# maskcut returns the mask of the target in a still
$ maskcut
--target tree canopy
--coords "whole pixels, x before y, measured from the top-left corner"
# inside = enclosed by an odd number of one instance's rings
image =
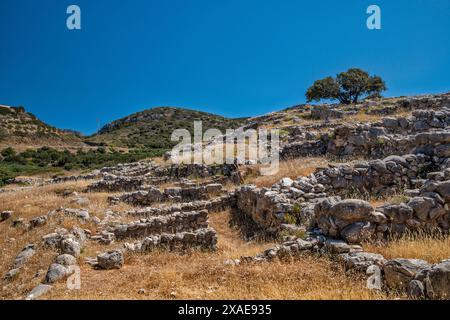
[[[313,85],[306,91],[306,97],[308,102],[315,101],[319,101],[323,99],[338,100],[344,104],[357,103],[361,97],[372,95],[378,95],[387,89],[384,80],[378,76],[370,76],[368,72],[357,68],[351,68],[345,72],[339,73],[335,78],[331,77],[327,77],[323,79],[315,81]]]

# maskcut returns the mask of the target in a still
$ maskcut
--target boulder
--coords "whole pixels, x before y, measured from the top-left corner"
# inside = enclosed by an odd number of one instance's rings
[[[283,178],[280,182],[280,185],[283,187],[291,187],[293,185],[294,181],[292,179],[285,177],[287,178]]]
[[[411,280],[420,272],[430,267],[426,261],[417,259],[403,259],[401,258],[388,261],[384,266],[383,271],[384,271],[385,281],[386,285],[390,288],[393,289],[406,291]]]
[[[414,216],[421,220],[422,221],[427,221],[429,216],[429,213],[434,206],[435,204],[434,200],[432,198],[424,197],[413,197],[407,204],[408,206],[412,208],[414,212]]]
[[[330,212],[338,219],[342,220],[349,223],[361,221],[368,221],[373,210],[372,206],[367,202],[362,200],[352,199],[346,199],[348,200],[343,200],[335,204],[330,208]]]
[[[429,298],[436,299],[450,299],[450,259],[441,262],[432,266],[426,273],[426,279],[425,279],[427,295]]]
[[[408,285],[407,292],[408,296],[413,299],[420,299],[425,297],[425,289],[424,284],[420,281],[416,280],[412,280]]]
[[[0,222],[6,221],[7,220],[12,216],[13,212],[11,211],[3,211],[2,213],[1,211],[0,218]]]
[[[109,251],[101,254],[97,256],[97,262],[99,267],[103,269],[120,269],[123,265],[124,261],[123,254],[121,251],[117,250],[112,250],[114,251]]]
[[[376,230],[374,225],[369,222],[356,222],[345,227],[340,233],[341,237],[350,243],[361,243],[370,239],[373,237]]]
[[[55,263],[59,264],[66,267],[76,265],[77,263],[77,259],[73,256],[69,254],[64,254],[57,256],[55,259]]]
[[[440,195],[446,202],[450,202],[450,181],[443,181],[445,182],[441,182],[437,183],[436,190]]]
[[[29,228],[31,229],[42,226],[46,224],[48,219],[47,216],[43,215],[38,217],[37,217],[30,220],[30,223]]]
[[[23,266],[26,262],[27,261],[35,254],[36,250],[35,251],[36,247],[34,244],[28,244],[28,245],[24,247],[20,253],[16,256],[13,266],[13,268],[19,268]]]
[[[62,255],[63,254],[69,254],[73,256],[77,257],[80,255],[81,251],[81,246],[79,242],[72,238],[66,238],[61,241],[60,247]]]
[[[50,284],[55,283],[55,282],[64,278],[68,275],[69,272],[67,268],[62,265],[57,263],[52,263],[54,264],[51,264],[47,272],[45,279],[45,283]]]
[[[50,290],[51,290],[52,286],[50,285],[42,284],[40,284],[34,288],[27,296],[25,299],[28,300],[34,300],[38,298],[46,293]]]
[[[339,257],[344,263],[346,270],[353,270],[365,272],[369,266],[374,265],[381,267],[386,263],[385,259],[382,255],[373,253],[363,252],[353,252],[346,254],[341,254]]]

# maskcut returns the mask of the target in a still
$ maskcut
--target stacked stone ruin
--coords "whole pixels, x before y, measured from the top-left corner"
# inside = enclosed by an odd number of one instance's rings
[[[105,244],[110,244],[115,241],[138,240],[134,242],[128,242],[124,244],[124,249],[130,251],[145,251],[161,248],[169,250],[183,250],[192,249],[215,250],[217,242],[216,232],[208,224],[208,212],[222,211],[230,207],[234,199],[234,194],[224,193],[222,184],[202,182],[197,184],[186,178],[203,178],[212,181],[225,178],[233,180],[236,173],[236,167],[228,165],[219,166],[189,165],[172,165],[165,167],[156,167],[151,164],[146,165],[142,163],[132,166],[125,165],[101,169],[103,179],[90,185],[86,191],[120,192],[128,191],[119,195],[109,197],[109,202],[113,205],[123,202],[135,206],[145,207],[121,213],[120,216],[141,218],[131,223],[111,222],[108,218],[112,215],[107,215],[104,221],[99,221],[100,232],[90,238]],[[175,186],[160,190],[155,182],[160,178],[173,182]]]
[[[137,206],[150,206],[157,203],[173,201],[171,202],[180,202],[204,200],[220,195],[222,192],[222,184],[208,184],[203,186],[175,187],[165,188],[162,192],[157,188],[152,186],[142,190],[122,194],[122,195],[109,198],[109,201],[114,204],[122,202]]]
[[[390,155],[403,155],[409,153],[420,153],[429,154],[433,151],[437,151],[438,155],[443,156],[449,152],[447,146],[434,150],[433,146],[446,143],[446,127],[450,125],[450,96],[436,101],[435,109],[415,110],[410,117],[387,117],[377,122],[366,124],[343,124],[332,130],[330,134],[323,134],[319,136],[309,135],[309,139],[304,139],[284,145],[280,156],[285,159],[315,155],[354,156],[361,156],[375,158],[380,158]],[[427,106],[429,102],[422,104]]]
[[[400,236],[408,232],[425,232],[431,234],[448,234],[450,230],[450,171],[449,167],[450,143],[450,133],[448,129],[450,121],[449,96],[438,98],[427,98],[408,102],[411,109],[415,110],[411,117],[384,118],[381,122],[365,125],[347,125],[336,128],[331,135],[314,140],[303,141],[285,146],[281,154],[286,158],[295,158],[309,155],[360,156],[383,159],[364,161],[353,161],[346,164],[319,169],[308,177],[300,177],[294,181],[286,177],[270,188],[257,188],[253,186],[242,186],[235,191],[236,201],[234,209],[234,219],[251,227],[244,230],[251,235],[256,232],[271,236],[281,235],[287,224],[297,224],[289,230],[302,226],[308,236],[302,240],[293,235],[284,243],[253,257],[243,257],[242,261],[253,262],[294,257],[313,252],[331,255],[338,258],[348,270],[357,270],[372,276],[377,269],[381,280],[379,288],[406,292],[413,298],[450,299],[450,259],[434,264],[415,259],[398,259],[388,260],[378,254],[364,252],[360,244],[366,242],[385,242],[394,236]],[[389,196],[399,193],[403,202],[374,207],[366,201],[352,198],[359,197]],[[427,110],[419,110],[426,105]]]
[[[346,273],[360,273],[367,276],[367,285],[374,290],[388,290],[392,292],[406,293],[411,299],[421,299],[425,298],[436,299],[450,299],[450,259],[433,264],[419,259],[405,259],[399,258],[389,260],[377,253],[365,252],[361,246],[349,244],[341,240],[337,240],[318,235],[311,234],[305,239],[299,239],[292,237],[281,244],[268,249],[255,256],[244,256],[237,263],[253,263],[270,262],[276,260],[300,259],[308,254],[323,255],[332,258],[343,265]]]

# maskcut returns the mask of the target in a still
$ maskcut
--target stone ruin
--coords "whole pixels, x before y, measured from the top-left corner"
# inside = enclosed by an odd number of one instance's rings
[[[111,197],[108,199],[110,203],[115,204],[123,202],[136,206],[149,206],[156,203],[172,201],[173,202],[182,202],[202,200],[206,200],[219,195],[222,193],[222,184],[208,184],[204,186],[178,187],[173,187],[167,188],[162,191],[154,187],[150,187],[145,190],[141,190],[123,194],[119,196]]]
[[[82,209],[60,208],[29,220],[15,219],[11,226],[28,230],[40,228],[56,217],[76,218],[79,223],[94,222],[98,231],[93,235],[89,230],[76,227],[70,230],[58,229],[42,238],[42,244],[28,244],[17,256],[5,278],[8,282],[19,274],[28,260],[42,249],[54,251],[55,257],[47,271],[44,281],[31,292],[28,298],[33,299],[51,289],[52,284],[70,275],[83,248],[90,242],[97,242],[108,247],[104,252],[85,261],[95,268],[104,269],[121,268],[125,262],[124,253],[129,252],[145,253],[152,250],[187,251],[191,249],[213,251],[217,248],[217,233],[209,225],[208,214],[231,209],[233,225],[239,227],[246,238],[261,237],[275,239],[285,238],[283,242],[253,257],[242,257],[241,261],[251,263],[294,258],[313,253],[326,255],[343,264],[348,272],[361,272],[371,276],[378,271],[381,277],[379,288],[406,292],[413,298],[450,299],[450,259],[434,264],[415,259],[387,259],[380,255],[364,251],[361,244],[368,241],[387,242],[391,237],[418,231],[448,233],[450,228],[450,167],[448,159],[450,152],[450,108],[449,97],[398,100],[394,105],[371,111],[385,115],[400,109],[414,110],[410,117],[386,117],[376,123],[366,124],[346,124],[336,127],[330,123],[311,125],[307,128],[332,129],[332,134],[316,134],[298,126],[291,130],[292,134],[280,155],[286,159],[314,155],[325,155],[335,157],[361,156],[371,160],[360,160],[318,169],[311,175],[294,179],[284,178],[269,188],[260,188],[250,185],[239,186],[232,192],[225,191],[222,184],[229,182],[240,184],[241,178],[236,165],[178,165],[160,166],[144,161],[104,168],[87,175],[53,178],[39,183],[43,184],[82,180],[97,180],[87,187],[86,192],[120,193],[109,196],[111,207],[102,220]],[[397,193],[402,194],[401,201],[376,207],[365,201],[353,198],[385,197]],[[338,118],[355,110],[348,109],[343,113],[336,109],[316,108],[312,113],[313,117]],[[114,212],[115,205],[121,202],[140,207],[126,212]],[[13,213],[5,210],[1,215],[1,222],[10,219]],[[164,183],[172,183],[173,187],[157,188]]]

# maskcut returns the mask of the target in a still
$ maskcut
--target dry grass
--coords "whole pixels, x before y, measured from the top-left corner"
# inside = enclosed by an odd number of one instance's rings
[[[372,244],[368,244],[364,245],[365,250],[371,252],[379,253],[388,259],[401,258],[422,259],[432,263],[436,263],[450,258],[450,236],[446,235],[433,235],[422,233],[418,233],[414,234],[408,234],[398,239],[393,239],[387,244],[378,245]]]
[[[302,261],[290,262],[282,262],[228,266],[224,264],[224,260],[257,253],[266,248],[269,244],[249,244],[239,239],[237,232],[228,228],[228,214],[222,213],[211,216],[211,224],[219,232],[219,250],[215,253],[195,252],[185,255],[163,252],[155,252],[143,255],[132,255],[127,257],[125,266],[121,270],[105,271],[94,270],[86,265],[82,265],[82,289],[78,291],[68,291],[63,284],[57,284],[55,288],[46,298],[53,299],[216,299],[370,299],[384,298],[382,296],[368,291],[364,286],[364,281],[346,277],[341,269],[325,258],[305,257]],[[103,248],[96,248],[91,252],[85,254],[93,254]],[[140,288],[145,289],[145,294],[138,294]]]
[[[383,197],[371,197],[370,194],[367,200],[374,208],[376,208],[384,205],[391,204],[396,204],[396,205],[407,202],[409,201],[409,197],[405,195],[403,191],[399,191],[389,196]]]
[[[90,241],[79,259],[81,269],[82,289],[71,291],[66,288],[64,281],[57,283],[45,299],[379,299],[388,297],[371,292],[365,288],[365,280],[346,276],[341,267],[324,257],[306,256],[298,261],[255,264],[242,264],[238,266],[224,265],[226,259],[236,259],[246,255],[255,255],[273,244],[267,243],[249,243],[242,240],[238,231],[229,227],[229,213],[211,214],[210,223],[218,232],[219,242],[217,252],[201,252],[195,251],[184,255],[166,252],[154,252],[146,254],[127,255],[125,265],[122,269],[108,271],[96,270],[84,263],[84,257],[92,257],[113,247],[121,247],[122,243],[118,242],[110,246],[104,246]],[[82,182],[41,187],[15,193],[0,194],[0,210],[15,210],[14,217],[23,217],[28,219],[45,213],[60,206],[69,206],[70,198],[63,197],[58,193],[68,187],[81,191],[86,184]],[[11,228],[11,219],[0,224],[0,277],[4,276],[11,266],[15,257],[26,244],[31,243],[39,244],[43,235],[53,232],[58,227],[70,228],[75,225],[95,231],[96,226],[92,224],[81,225],[75,219],[67,218],[62,219],[52,218],[47,225],[29,231]],[[0,299],[21,299],[35,286],[43,280],[46,271],[56,253],[39,248],[37,252],[26,265],[17,278],[8,283],[1,280]],[[91,200],[87,208],[95,215],[100,215],[107,207],[106,194],[94,193],[85,195]],[[146,290],[145,294],[138,294],[140,287]]]
[[[84,208],[89,210],[91,216],[102,218],[107,207],[107,198],[110,194],[102,193],[97,193],[81,194],[81,190],[87,186],[88,182],[70,182],[61,184],[29,188],[14,192],[0,193],[0,211],[13,210],[13,217],[4,222],[0,223],[0,280],[5,275],[12,265],[17,254],[28,244],[32,243],[39,244],[43,236],[53,232],[57,228],[63,227],[69,229],[76,225],[96,232],[96,226],[90,223],[81,224],[74,219],[69,217],[51,218],[47,224],[31,231],[20,228],[11,228],[11,222],[17,218],[23,218],[27,221],[35,217],[46,214],[50,211],[60,207],[81,208],[81,206],[71,203],[72,197],[64,197],[60,194],[67,188],[78,192],[82,196],[86,196],[91,201]],[[55,253],[38,248],[37,252],[25,266],[17,279],[10,283],[3,282],[0,292],[0,298],[21,298],[41,281]],[[130,207],[126,205],[120,205],[115,210],[125,210]]]
[[[324,158],[317,158],[298,158],[290,160],[285,161],[281,161],[279,165],[279,169],[276,174],[267,176],[261,176],[257,175],[259,172],[257,165],[254,169],[255,173],[250,175],[245,178],[245,183],[249,184],[253,184],[259,187],[269,187],[281,180],[282,178],[287,177],[295,179],[301,176],[307,176],[315,172],[317,168],[322,167],[327,167],[328,161]]]

